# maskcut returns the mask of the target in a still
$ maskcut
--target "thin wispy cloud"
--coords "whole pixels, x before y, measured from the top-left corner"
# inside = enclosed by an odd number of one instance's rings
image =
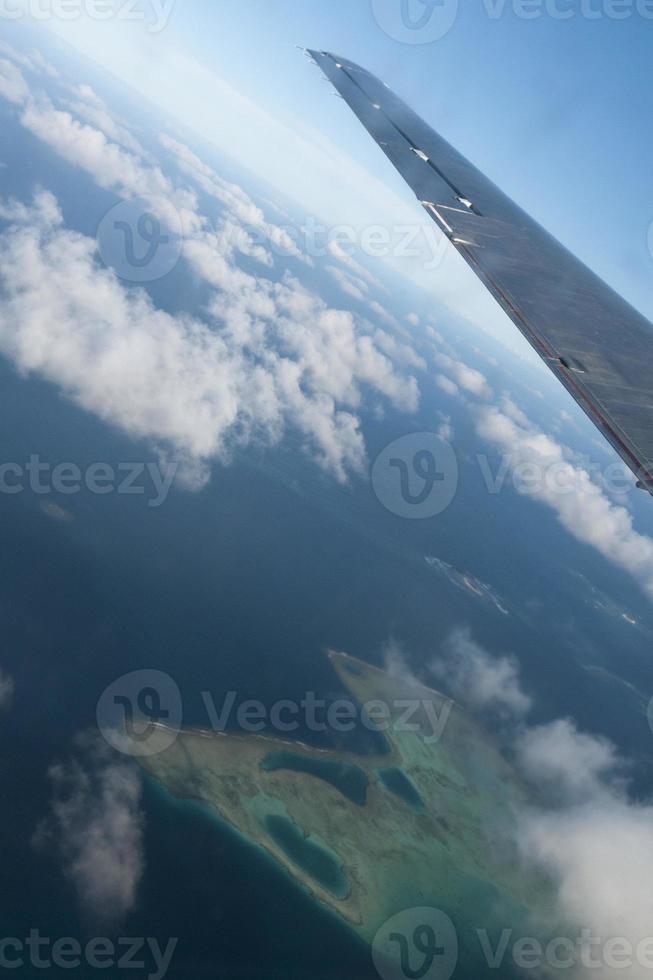
[[[443,644],[441,652],[430,664],[430,671],[437,680],[445,683],[448,691],[454,698],[474,711],[491,711],[514,718],[527,714],[532,706],[532,699],[522,688],[519,673],[519,662],[512,655],[493,656],[476,641],[467,627],[452,632]]]
[[[74,887],[82,918],[91,926],[119,927],[125,916],[136,907],[139,886],[144,870],[143,842],[144,820],[141,805],[141,777],[135,766],[119,758],[94,736],[78,738],[77,753],[67,761],[53,765],[48,773],[52,794],[49,814],[40,825],[34,840],[35,846],[51,848],[61,861],[62,871]]]

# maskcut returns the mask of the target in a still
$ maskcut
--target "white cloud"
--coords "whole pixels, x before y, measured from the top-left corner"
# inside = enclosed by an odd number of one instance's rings
[[[144,152],[138,141],[129,130],[126,125],[116,119],[102,99],[87,85],[82,84],[73,89],[74,98],[68,101],[67,106],[74,114],[90,123],[99,130],[110,140],[121,145],[131,152],[143,156]]]
[[[29,96],[29,88],[19,68],[6,59],[0,58],[0,96],[6,99],[13,104],[22,106]]]
[[[256,438],[275,444],[290,425],[303,434],[314,458],[340,480],[363,469],[366,450],[355,410],[361,406],[365,386],[387,397],[399,410],[415,411],[420,395],[415,379],[399,373],[371,337],[361,332],[352,314],[332,309],[288,274],[280,283],[249,275],[200,241],[188,241],[188,258],[217,289],[209,309],[220,330],[189,316],[173,316],[155,307],[144,290],[124,287],[111,271],[97,267],[94,240],[64,228],[53,196],[41,193],[33,210],[12,203],[3,207],[16,221],[1,234],[0,275],[4,295],[0,308],[0,349],[24,372],[35,372],[56,384],[80,406],[138,438],[151,439],[165,451],[188,463],[195,477],[213,459],[227,460],[232,447]]]
[[[373,334],[374,340],[378,347],[392,359],[393,363],[408,366],[422,371],[426,371],[427,367],[426,361],[415,350],[411,345],[401,342],[394,336],[381,329],[376,329]]]
[[[362,280],[354,276],[346,271],[333,266],[325,266],[325,271],[329,273],[339,286],[344,293],[360,301],[365,301],[368,290],[366,283]]]
[[[536,727],[527,727],[520,718],[532,704],[521,688],[518,663],[511,658],[492,658],[470,638],[469,631],[458,631],[448,641],[445,657],[436,664],[436,675],[445,678],[453,693],[473,707],[504,706],[514,718],[513,741],[517,766],[533,789],[531,805],[516,809],[517,841],[525,871],[542,873],[553,885],[554,903],[543,908],[534,901],[529,935],[569,937],[576,945],[571,969],[564,971],[574,980],[612,980],[616,976],[639,980],[650,977],[653,931],[653,805],[630,800],[624,774],[628,767],[609,739],[580,732],[572,720],[564,719]],[[630,963],[618,969],[611,960],[610,940],[623,940]],[[583,932],[593,944],[582,943]]]
[[[134,194],[166,194],[171,190],[170,183],[159,169],[144,168],[134,155],[109,142],[101,131],[75,120],[70,113],[56,109],[47,97],[41,96],[38,102],[33,101],[26,107],[21,120],[23,125],[70,163],[90,173],[101,187],[116,189],[123,193]]]
[[[516,717],[513,732],[514,754],[519,770],[532,787],[531,804],[516,809],[517,841],[525,871],[542,873],[554,887],[554,905],[543,908],[534,903],[529,934],[554,935],[570,938],[575,944],[572,967],[564,971],[574,980],[612,980],[616,976],[642,980],[651,976],[653,902],[653,806],[647,801],[632,802],[624,776],[628,768],[609,739],[580,732],[572,720],[564,719],[530,728]],[[474,643],[470,654],[469,634],[458,634],[450,648],[446,666],[452,670],[467,702],[478,700],[474,692],[482,690],[481,703],[495,691],[513,691],[507,700],[519,716],[529,705],[521,690],[517,663],[493,659],[488,673],[487,654]],[[611,941],[619,939],[629,964],[618,966],[611,959]]]
[[[63,227],[57,204],[51,196],[40,194],[33,209],[14,201],[0,206],[12,226],[2,235],[6,249],[0,261],[0,277],[8,285],[0,313],[0,347],[23,371],[34,371],[59,385],[76,403],[139,438],[147,438],[185,464],[185,474],[205,474],[211,458],[228,459],[230,448],[256,437],[275,444],[290,424],[303,433],[314,457],[340,480],[364,467],[365,448],[356,411],[361,405],[367,387],[387,397],[401,411],[415,411],[420,397],[416,380],[396,370],[394,361],[412,367],[423,363],[381,332],[343,311],[329,310],[324,302],[287,275],[280,283],[250,275],[237,266],[236,255],[246,255],[269,268],[277,255],[302,255],[286,231],[268,222],[257,204],[239,186],[224,180],[185,145],[165,135],[161,139],[180,169],[227,210],[212,229],[201,213],[196,192],[173,183],[160,167],[107,137],[120,137],[105,106],[88,85],[73,89],[101,129],[81,122],[59,108],[41,91],[25,97],[21,123],[70,164],[86,171],[99,185],[126,198],[156,195],[159,216],[175,229],[181,217],[186,261],[214,291],[208,303],[212,326],[182,314],[174,317],[154,307],[144,290],[126,289],[108,270],[97,268],[94,242]],[[352,259],[361,272],[361,285],[374,279]],[[378,315],[394,320],[376,303]]]
[[[123,917],[135,907],[138,887],[143,871],[143,818],[141,810],[141,780],[135,767],[115,757],[106,746],[83,738],[78,757],[52,767],[49,773],[52,789],[50,815],[37,831],[36,845],[53,844],[60,857],[64,873],[74,885],[82,916],[92,923],[118,926]]]
[[[444,682],[452,696],[472,709],[490,710],[511,716],[525,715],[533,705],[531,699],[522,689],[519,677],[519,666],[517,660],[510,656],[493,657],[474,640],[469,629],[457,629],[449,636],[443,645],[442,655],[431,662],[431,671],[439,680]]]
[[[159,166],[148,166],[139,156],[110,141],[100,129],[80,122],[68,112],[57,109],[47,95],[39,92],[36,97],[28,96],[20,117],[22,125],[74,167],[78,167],[88,173],[100,187],[112,190],[127,198],[145,196],[157,199],[160,216],[170,228],[176,229],[180,222],[185,233],[190,234],[200,230],[204,223],[197,213],[197,198],[190,190],[175,188]]]
[[[547,788],[565,801],[580,801],[598,797],[603,792],[606,778],[616,775],[622,766],[614,745],[606,739],[579,732],[571,719],[559,719],[549,724],[527,729],[519,737],[517,743],[517,756],[520,767],[534,785]]]
[[[568,939],[574,945],[569,966],[550,970],[552,976],[562,971],[573,980],[611,980],[618,975],[633,980],[648,980],[653,962],[653,805],[647,801],[631,801],[624,775],[628,768],[609,739],[580,732],[573,721],[565,719],[530,728],[522,720],[532,703],[521,687],[518,662],[513,658],[492,657],[472,639],[468,630],[458,630],[446,642],[444,656],[435,662],[435,676],[444,679],[451,693],[474,709],[499,708],[511,718],[512,750],[519,771],[531,787],[530,801],[515,808],[516,828],[510,824],[511,845],[516,837],[523,873],[540,875],[545,904],[534,895],[530,922],[525,933],[514,931],[507,937],[510,944],[528,936],[539,936],[543,947],[552,936]],[[385,648],[385,666],[394,677],[412,678],[403,650],[393,641]],[[555,954],[569,956],[569,947],[555,947]],[[551,900],[543,881],[551,883]]]
[[[438,387],[446,393],[454,397],[459,396],[460,392],[458,386],[449,378],[442,374],[438,374],[435,380]]]
[[[622,763],[610,742],[578,732],[571,721],[559,721],[528,732],[520,754],[522,765],[550,802],[549,808],[524,810],[519,815],[519,843],[525,865],[541,870],[554,881],[557,891],[557,919],[567,925],[566,932],[578,936],[584,928],[597,940],[594,945],[577,954],[577,968],[571,973],[575,980],[610,980],[617,975],[637,980],[650,977],[651,968],[653,905],[653,805],[629,800],[624,783],[617,777]],[[619,938],[626,945],[621,967],[610,961],[608,941]]]
[[[32,223],[37,226],[44,227],[55,226],[63,222],[63,216],[56,199],[50,192],[42,189],[36,191],[31,205],[27,205],[15,199],[5,201],[0,198],[0,219],[19,225]]]
[[[653,539],[636,531],[630,514],[624,507],[615,505],[593,480],[586,470],[572,462],[572,454],[562,445],[536,427],[509,399],[504,398],[499,407],[478,407],[474,412],[477,432],[483,438],[503,451],[513,473],[520,467],[532,467],[537,478],[520,483],[520,491],[545,504],[554,511],[565,528],[578,540],[591,546],[607,559],[630,573],[649,596],[653,599]]]
[[[184,174],[192,179],[205,193],[222,203],[239,223],[254,228],[267,239],[275,253],[285,257],[289,256],[302,257],[302,253],[286,230],[266,220],[264,213],[241,187],[220,177],[210,166],[203,161],[188,147],[167,134],[162,134],[159,141],[172,155],[177,165]]]
[[[598,804],[590,803],[570,811],[533,815],[524,823],[521,833],[521,847],[526,860],[552,875],[558,886],[558,910],[565,921],[590,930],[594,937],[600,937],[602,943],[589,951],[597,965],[584,967],[581,962],[573,977],[611,980],[616,976],[639,980],[651,977],[653,901],[650,884],[653,879],[653,807],[633,805],[616,800]],[[630,944],[632,965],[617,967],[600,955],[604,945],[610,939],[619,937]],[[648,962],[638,962],[637,948],[649,950]]]
[[[493,391],[482,373],[461,361],[442,353],[438,353],[435,357],[436,364],[449,373],[460,387],[473,395],[486,400],[491,400],[493,396]]]

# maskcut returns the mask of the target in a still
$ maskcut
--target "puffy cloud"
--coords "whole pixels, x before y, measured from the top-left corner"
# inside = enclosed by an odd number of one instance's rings
[[[73,89],[73,98],[67,102],[67,106],[74,114],[90,123],[104,134],[110,140],[121,145],[131,152],[142,156],[144,152],[138,141],[124,124],[116,119],[108,107],[90,86],[82,84]]]
[[[574,945],[573,963],[564,972],[574,980],[611,980],[617,975],[636,980],[650,977],[653,948],[653,807],[648,801],[631,801],[624,775],[628,766],[608,739],[579,731],[572,720],[563,719],[531,728],[520,717],[530,708],[530,699],[522,691],[517,662],[511,658],[492,658],[470,638],[469,631],[457,631],[445,646],[445,657],[436,663],[436,675],[445,678],[453,693],[473,707],[504,706],[513,716],[513,753],[519,770],[533,789],[531,804],[516,809],[517,843],[525,871],[542,873],[553,885],[554,903],[544,911],[534,904],[529,934],[547,937],[553,933],[570,939]]]
[[[533,478],[520,480],[520,491],[545,504],[554,511],[565,528],[578,540],[594,548],[607,559],[630,573],[641,586],[649,597],[653,598],[653,539],[636,531],[630,514],[625,507],[614,504],[593,480],[587,470],[572,461],[571,453],[562,445],[536,427],[509,399],[504,398],[498,407],[478,407],[474,410],[476,429],[480,436],[503,451],[510,470],[525,473],[527,468]]]
[[[73,882],[82,915],[92,923],[118,926],[123,917],[135,907],[138,887],[144,870],[143,847],[143,817],[141,809],[141,780],[134,766],[116,757],[103,743],[86,738],[78,740],[79,754],[68,761],[54,765],[49,771],[52,793],[49,817],[41,824],[35,838],[35,844],[53,846],[61,859],[64,874]]]
[[[63,216],[55,196],[50,192],[40,188],[35,193],[31,205],[27,205],[15,199],[4,201],[0,198],[0,219],[17,225],[33,223],[36,227],[44,227],[54,226],[63,222]]]
[[[585,952],[586,964],[580,961],[574,976],[610,980],[617,975],[635,980],[650,978],[651,966],[653,899],[651,893],[653,874],[653,807],[613,800],[599,804],[587,804],[570,811],[531,815],[521,829],[521,847],[526,860],[545,871],[558,882],[558,913],[568,922],[588,931],[601,942]],[[623,939],[630,949],[626,954],[630,964],[619,966],[609,960],[607,942],[616,938]]]
[[[651,925],[653,914],[653,806],[647,801],[631,801],[624,774],[629,768],[609,739],[579,731],[570,718],[531,728],[516,716],[513,727],[513,754],[520,772],[532,787],[531,804],[516,809],[517,843],[525,871],[542,873],[554,887],[554,904],[546,910],[546,921],[537,918],[542,912],[535,903],[529,934],[550,936],[553,922],[557,936],[568,937],[574,945],[573,962],[565,972],[574,980],[611,980],[617,975],[636,980],[650,977],[653,948]],[[471,640],[468,633],[459,631],[450,638],[448,655],[436,673],[453,671],[455,685],[468,703],[482,706],[497,698],[519,717],[531,704],[521,689],[517,662],[491,658]],[[613,958],[617,947],[621,954]]]
[[[22,108],[20,119],[23,126],[69,163],[87,172],[101,188],[113,190],[125,198],[144,196],[155,199],[160,218],[175,232],[180,224],[185,234],[200,233],[207,223],[198,213],[197,195],[187,188],[176,188],[157,164],[150,165],[145,162],[139,145],[126,128],[116,121],[108,108],[89,86],[83,85],[72,88],[75,98],[69,105],[75,113],[91,121],[94,126],[81,122],[68,111],[56,108],[50,96],[41,90],[31,91],[16,63],[0,58],[0,95]],[[26,62],[34,69],[35,52],[31,57],[22,56],[22,62]]]
[[[393,363],[405,365],[425,372],[427,368],[426,360],[417,353],[413,347],[400,341],[394,336],[381,329],[376,329],[372,335],[377,346],[392,359]]]
[[[606,739],[579,732],[571,719],[560,719],[546,725],[526,729],[517,740],[517,757],[521,769],[534,784],[546,787],[565,801],[580,801],[598,797],[603,793],[606,778],[616,775],[622,765],[613,744]]]
[[[451,695],[472,709],[497,711],[501,715],[518,716],[526,714],[532,706],[531,698],[522,690],[519,675],[519,665],[514,657],[506,656],[496,657],[491,655],[474,640],[469,629],[457,629],[444,642],[442,654],[431,663],[431,671],[439,680],[444,681]]]
[[[0,58],[0,96],[6,99],[10,102],[16,105],[23,105],[29,96],[29,88],[19,68],[11,62],[3,58]]]
[[[567,966],[544,970],[547,976],[563,972],[573,980],[612,980],[616,975],[635,980],[649,979],[653,960],[653,805],[647,801],[632,801],[623,775],[628,766],[608,739],[579,731],[573,721],[564,719],[531,728],[522,719],[532,702],[522,689],[516,659],[492,657],[472,640],[468,630],[458,630],[446,642],[444,656],[435,663],[435,675],[446,680],[450,691],[473,708],[500,707],[512,716],[510,748],[527,785],[531,784],[530,804],[520,804],[515,810],[516,825],[510,825],[511,844],[515,833],[523,871],[530,875],[535,871],[551,884],[553,901],[542,904],[534,900],[526,936],[539,936],[543,947],[553,935],[568,945],[547,948],[547,955],[570,956]],[[396,677],[411,677],[402,648],[391,642],[385,650],[386,668]],[[507,939],[514,944],[526,935],[513,932]]]
[[[438,374],[435,379],[437,386],[447,394],[456,398],[460,393],[458,386],[451,379],[444,375]]]
[[[199,215],[196,195],[187,188],[175,188],[158,165],[147,165],[139,153],[132,152],[106,136],[122,135],[121,142],[135,145],[130,135],[113,121],[106,108],[96,102],[74,103],[77,109],[85,107],[85,115],[103,124],[100,128],[80,122],[70,112],[56,108],[50,97],[40,90],[33,94],[27,86],[19,70],[9,62],[0,59],[0,95],[22,106],[20,120],[23,126],[69,163],[87,172],[101,188],[113,190],[125,198],[144,196],[156,199],[159,216],[170,228],[177,229],[180,223],[186,235],[198,232],[205,226],[205,220]]]
[[[438,353],[435,357],[435,362],[454,379],[458,386],[473,395],[482,399],[489,400],[493,399],[493,391],[482,373],[461,361],[442,353]]]
[[[557,886],[557,920],[567,924],[566,932],[586,930],[592,939],[576,952],[575,980],[609,980],[617,975],[637,980],[650,977],[653,947],[651,924],[653,913],[653,805],[630,801],[625,784],[617,777],[622,764],[613,745],[604,739],[579,733],[571,721],[558,721],[526,733],[520,752],[521,765],[553,805],[546,809],[528,809],[519,813],[519,844],[525,864],[546,873]],[[621,955],[614,960],[609,941],[618,939]]]
[[[64,228],[61,213],[53,196],[40,192],[31,208],[19,202],[0,203],[0,216],[12,224],[4,231],[0,278],[8,286],[0,310],[0,348],[21,370],[36,372],[57,384],[81,406],[138,438],[152,439],[162,452],[184,462],[184,474],[195,482],[205,480],[210,459],[227,460],[232,447],[256,437],[274,445],[290,424],[306,436],[306,448],[340,480],[365,466],[365,448],[357,414],[367,387],[389,398],[399,410],[415,411],[419,398],[417,381],[395,369],[395,362],[413,366],[423,363],[386,334],[342,311],[333,310],[291,276],[276,282],[249,274],[239,267],[236,256],[245,255],[270,268],[276,255],[302,255],[284,230],[271,223],[241,187],[224,180],[185,145],[166,135],[160,138],[181,171],[226,209],[212,229],[200,211],[196,191],[174,184],[158,163],[147,162],[90,86],[67,87],[77,111],[96,124],[91,126],[57,107],[45,92],[22,93],[22,124],[73,166],[81,167],[101,186],[124,197],[155,196],[158,215],[173,229],[183,226],[185,259],[212,291],[207,307],[212,325],[187,315],[172,316],[155,307],[144,290],[124,288],[111,271],[97,267],[94,241]],[[343,253],[349,285],[354,282],[351,267],[360,268],[361,294],[374,277]],[[378,314],[391,319],[379,305]]]
[[[135,195],[150,193],[166,194],[170,189],[170,184],[160,170],[144,169],[135,156],[110,143],[99,130],[75,120],[70,113],[56,109],[49,98],[42,96],[39,101],[30,102],[22,116],[23,125],[70,163],[89,172],[101,187],[112,188]]]
[[[124,287],[111,270],[99,268],[95,260],[95,241],[61,226],[61,215],[51,194],[40,194],[32,210],[14,202],[2,207],[14,221],[1,235],[0,278],[4,292],[0,310],[0,349],[24,372],[35,372],[60,386],[77,404],[138,438],[150,439],[185,463],[194,480],[214,457],[226,461],[232,447],[258,437],[274,445],[290,425],[306,436],[307,446],[319,463],[341,480],[364,467],[365,449],[356,410],[362,403],[365,386],[389,398],[400,410],[414,411],[420,395],[415,379],[398,373],[370,336],[363,333],[350,313],[333,310],[289,275],[279,282],[251,276],[200,241],[190,240],[188,258],[218,290],[209,309],[220,330],[187,315],[173,316],[155,306],[144,290]]]

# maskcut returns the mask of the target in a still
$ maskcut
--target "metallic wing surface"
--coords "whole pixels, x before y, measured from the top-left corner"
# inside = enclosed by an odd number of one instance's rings
[[[420,202],[512,320],[638,478],[640,485],[653,494],[653,325],[640,314],[500,190],[375,76],[348,60],[326,52],[307,51],[414,192]]]

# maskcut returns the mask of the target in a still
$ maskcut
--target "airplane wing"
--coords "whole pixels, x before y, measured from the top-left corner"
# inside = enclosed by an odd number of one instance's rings
[[[308,54],[325,74],[415,193],[420,202],[512,320],[637,477],[638,485],[653,494],[653,326],[519,207],[436,132],[375,76],[352,62],[329,53],[309,50]]]

